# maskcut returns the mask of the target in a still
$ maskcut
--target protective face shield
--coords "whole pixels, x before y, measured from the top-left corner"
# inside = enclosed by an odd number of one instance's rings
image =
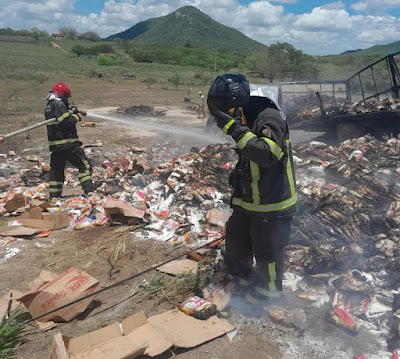
[[[227,113],[231,109],[242,108],[246,106],[250,99],[250,90],[249,83],[245,77],[241,74],[227,73],[217,77],[212,84],[208,93],[207,104],[210,112],[213,117],[217,110]]]

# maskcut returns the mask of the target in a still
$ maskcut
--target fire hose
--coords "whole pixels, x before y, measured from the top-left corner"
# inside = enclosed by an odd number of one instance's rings
[[[57,121],[57,119],[56,118],[52,118],[46,120],[27,127],[21,129],[4,135],[3,136],[4,139],[10,138],[22,133],[27,132],[38,127],[40,127]],[[71,114],[75,114],[79,113],[85,116],[86,116],[87,112],[77,110],[75,106],[69,111]]]

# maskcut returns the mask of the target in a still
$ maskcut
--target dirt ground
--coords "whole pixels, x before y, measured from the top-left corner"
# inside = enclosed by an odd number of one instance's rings
[[[81,268],[99,281],[102,288],[188,250],[184,246],[172,252],[169,244],[137,240],[128,227],[113,226],[87,229],[80,231],[69,229],[54,231],[48,238],[16,241],[0,248],[0,270],[2,274],[0,285],[0,296],[4,295],[10,288],[25,292],[28,288],[28,283],[34,279],[43,268],[59,274],[72,267]],[[106,157],[115,158],[124,146],[145,147],[147,155],[158,163],[188,152],[192,146],[201,146],[208,143],[207,136],[202,135],[207,119],[198,119],[195,110],[195,104],[178,104],[177,94],[165,96],[154,94],[151,89],[136,89],[128,93],[128,87],[123,84],[118,92],[118,84],[107,84],[101,92],[97,87],[84,102],[85,85],[79,80],[74,80],[76,98],[81,100],[86,110],[99,114],[114,115],[117,105],[140,104],[153,105],[166,111],[166,118],[142,120],[154,126],[146,129],[133,120],[131,125],[95,120],[97,127],[78,127],[80,138],[84,144],[101,140],[103,144],[101,151]],[[141,310],[150,316],[176,307],[177,303],[166,303],[156,306],[152,300],[143,300],[138,295],[132,296],[132,290],[148,275],[97,296],[89,309],[70,323],[58,324],[56,328],[44,333],[33,328],[27,333],[26,342],[18,348],[17,354],[26,359],[40,359],[45,358],[53,336],[58,330],[68,336],[75,337],[113,323]],[[291,329],[282,328],[272,323],[266,315],[253,321],[231,313],[229,319],[240,326],[240,331],[231,344],[225,336],[190,350],[175,349],[163,354],[161,358],[177,357],[190,359],[201,358],[223,359],[228,358],[259,358],[280,359],[283,355],[280,349]],[[1,145],[0,152],[6,153],[10,150],[23,157],[28,154],[49,159],[45,128],[39,128],[26,135],[21,135]],[[3,133],[23,126],[17,103],[12,102],[3,113],[4,122]],[[122,242],[126,249],[115,263],[108,260]],[[297,133],[295,142],[308,140],[316,134]],[[176,125],[165,133],[157,131],[157,126]],[[7,218],[1,217],[0,229],[7,227]],[[39,113],[34,113],[34,122],[42,118]],[[173,133],[178,127],[186,129],[180,133]],[[306,357],[291,354],[295,358],[302,359]],[[26,163],[24,169],[35,164]],[[319,353],[313,358],[320,358]]]

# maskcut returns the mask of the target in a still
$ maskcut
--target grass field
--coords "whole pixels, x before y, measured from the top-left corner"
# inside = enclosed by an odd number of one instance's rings
[[[71,53],[73,45],[93,46],[93,42],[82,40],[68,40],[42,39],[38,42],[12,42],[10,38],[3,42],[0,37],[0,114],[3,124],[14,128],[35,121],[42,116],[46,96],[54,83],[60,81],[65,82],[71,87],[73,95],[71,102],[89,108],[105,106],[144,104],[153,105],[187,105],[182,102],[186,92],[190,87],[193,106],[197,101],[197,93],[200,89],[206,94],[210,84],[217,74],[211,69],[178,66],[153,63],[136,63],[115,44],[116,51],[120,56],[118,65],[106,66],[99,65],[96,57],[76,56]],[[320,61],[320,75],[317,80],[336,80],[345,78],[354,73],[356,69],[336,66],[328,61]],[[250,73],[244,69],[231,69],[232,72],[243,72],[251,81],[259,83],[268,81]],[[15,121],[5,121],[6,116],[18,116]],[[66,53],[51,45],[50,40],[59,45]]]

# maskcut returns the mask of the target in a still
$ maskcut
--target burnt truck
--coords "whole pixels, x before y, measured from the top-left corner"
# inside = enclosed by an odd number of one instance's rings
[[[283,108],[291,123],[291,129],[296,129],[315,132],[325,132],[334,135],[340,142],[350,138],[363,136],[364,134],[398,136],[400,132],[400,76],[399,72],[400,52],[398,52],[387,56],[365,67],[346,80],[340,81],[308,82],[283,82],[280,86]]]

